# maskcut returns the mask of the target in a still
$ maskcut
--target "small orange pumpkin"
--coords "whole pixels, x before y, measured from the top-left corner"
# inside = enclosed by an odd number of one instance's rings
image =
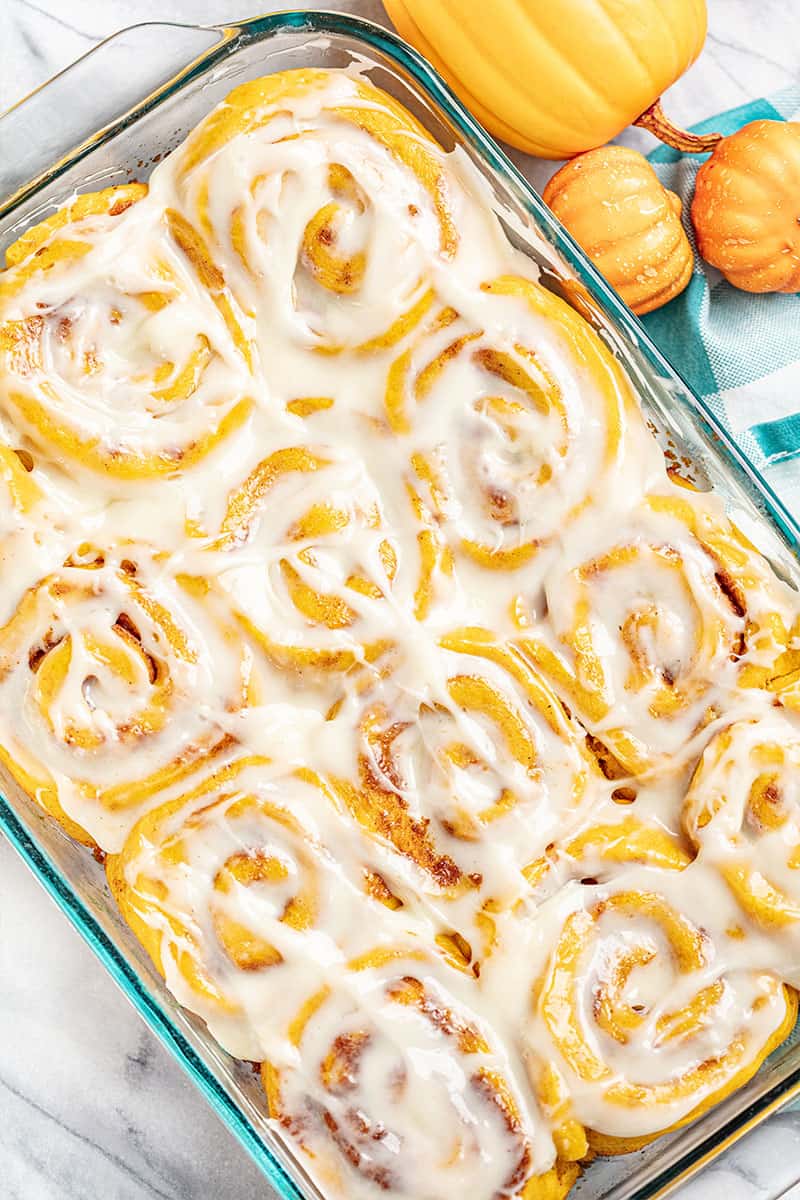
[[[637,151],[621,146],[612,145],[577,156],[560,169],[549,181],[542,197],[633,311],[639,315],[657,309],[684,290],[691,277],[693,265],[692,251],[680,220],[681,202],[678,196],[663,187],[650,164]]]
[[[699,253],[733,285],[748,292],[779,292],[794,293],[800,291],[800,123],[758,119],[720,141],[698,173],[691,212]]]

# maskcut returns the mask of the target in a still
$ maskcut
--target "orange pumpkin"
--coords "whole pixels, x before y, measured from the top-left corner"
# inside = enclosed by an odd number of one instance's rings
[[[696,151],[710,148],[705,139],[673,128],[662,112],[657,99],[696,59],[705,41],[707,16],[705,0],[490,0],[384,0],[384,6],[400,34],[430,60],[479,120],[496,136],[529,153],[558,160],[603,145],[634,121],[676,147]]]
[[[662,186],[650,164],[637,152],[625,147],[612,145],[575,157],[554,175],[545,188],[544,199],[610,283],[635,313],[642,314],[662,306],[684,289],[692,276],[693,253],[680,220],[681,200]]]
[[[800,292],[800,123],[757,120],[720,141],[698,173],[691,212],[699,252],[706,261],[718,268],[732,285],[749,292]]]

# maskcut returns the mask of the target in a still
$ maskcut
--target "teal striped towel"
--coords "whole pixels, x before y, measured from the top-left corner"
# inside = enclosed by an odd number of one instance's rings
[[[766,477],[794,516],[800,519],[800,295],[754,295],[732,288],[718,271],[701,260],[695,251],[694,274],[686,291],[663,308],[642,318],[647,330],[669,360],[720,419],[753,463]],[[695,126],[695,132],[719,131],[728,134],[755,119],[800,120],[800,87],[794,87],[767,99],[756,100]],[[662,182],[682,198],[684,224],[694,249],[694,237],[689,215],[696,173],[704,158],[684,155],[662,146],[650,155],[650,161]]]

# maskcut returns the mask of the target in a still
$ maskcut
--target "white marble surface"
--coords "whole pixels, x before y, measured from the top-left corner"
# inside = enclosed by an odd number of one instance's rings
[[[250,1200],[271,1195],[267,1183],[155,1040],[5,842],[0,844],[0,1200]],[[225,22],[249,14],[244,0],[0,0],[0,112],[115,30],[138,21]],[[709,0],[710,34],[701,59],[669,94],[668,110],[676,120],[688,123],[800,80],[800,0]],[[679,1200],[800,1200],[800,1114],[778,1114],[678,1192]],[[378,0],[328,0],[328,6],[380,18]],[[519,158],[530,179],[541,186],[553,167]],[[635,133],[625,139],[645,148],[650,145],[647,135]]]

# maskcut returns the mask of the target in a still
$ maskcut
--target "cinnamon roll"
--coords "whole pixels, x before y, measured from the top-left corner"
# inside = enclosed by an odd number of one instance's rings
[[[220,753],[233,740],[236,714],[258,699],[258,686],[251,653],[236,635],[229,617],[212,603],[201,580],[168,578],[163,554],[149,546],[122,543],[108,550],[82,544],[63,566],[29,588],[0,632],[0,760],[30,796],[57,819],[78,840],[115,850],[138,814],[158,801],[162,791]],[[200,693],[206,698],[203,707],[195,703]]]
[[[456,896],[472,891],[485,905],[477,921],[486,927],[486,900],[494,910],[510,905],[525,889],[524,870],[558,834],[572,826],[593,802],[599,774],[574,724],[570,721],[543,679],[484,629],[470,629],[450,632],[426,661],[427,686],[421,694],[404,689],[402,663],[375,696],[357,694],[334,720],[359,723],[357,762],[348,762],[348,777],[336,777],[335,786],[347,808],[368,835],[392,849],[393,871],[404,877],[404,862],[417,873],[417,887],[433,893]]]
[[[216,257],[236,270],[244,305],[282,323],[282,333],[303,346],[329,355],[346,349],[366,353],[396,344],[418,321],[432,302],[428,273],[431,257],[452,258],[458,244],[450,181],[441,148],[401,105],[360,77],[302,68],[242,84],[196,129],[175,156],[175,177],[182,208],[190,213],[196,237],[208,237]],[[231,177],[237,181],[235,205],[229,206]],[[386,272],[391,272],[392,287],[386,288]]]
[[[95,479],[115,480],[118,490],[124,482],[174,476],[200,462],[246,421],[252,406],[247,340],[233,318],[225,322],[214,303],[220,299],[211,279],[213,269],[192,256],[195,248],[166,237],[167,225],[156,221],[144,185],[132,184],[82,196],[22,236],[6,253],[9,266],[0,279],[0,409],[41,456],[73,473],[92,472]]]
[[[707,915],[716,897],[704,879],[696,892],[691,865],[679,873],[633,868],[605,886],[579,888],[547,965],[535,986],[532,1040],[541,1054],[544,1037],[546,1055],[569,1100],[569,1114],[589,1130],[589,1144],[600,1153],[624,1153],[691,1119],[747,1080],[793,1027],[797,1012],[797,997],[775,974],[752,968],[747,942],[710,922]]]
[[[649,495],[624,525],[595,540],[590,553],[580,537],[547,579],[548,623],[519,638],[519,649],[549,678],[560,695],[627,772],[638,774],[679,768],[691,754],[694,736],[735,702],[736,690],[760,681],[747,675],[756,669],[768,673],[782,647],[775,634],[786,599],[774,588],[763,563],[734,527],[701,497],[678,487]]]
[[[386,417],[394,433],[410,441],[412,476],[445,529],[449,543],[483,567],[509,572],[525,565],[589,507],[602,492],[611,493],[626,464],[633,477],[646,471],[653,447],[641,444],[641,424],[627,383],[614,360],[590,327],[554,295],[525,277],[502,276],[481,285],[459,312],[450,306],[433,311],[391,365],[386,382]]]
[[[360,465],[330,447],[301,445],[281,448],[260,462],[230,497],[214,547],[232,560],[229,568],[223,563],[219,578],[243,624],[278,666],[341,671],[376,659],[390,646],[396,621],[389,599],[398,564],[395,540],[383,522],[379,494]]]
[[[359,930],[367,923],[370,936],[398,937],[406,923],[378,891],[379,876],[369,869],[369,858],[335,822],[336,799],[323,778],[309,768],[286,769],[261,755],[227,754],[218,768],[139,819],[118,854],[107,858],[107,874],[122,912],[179,1000],[202,1018],[238,1056],[259,1061],[274,1043],[278,1016],[302,990],[319,986],[326,973],[359,948]]]
[[[271,1114],[308,1157],[317,1178],[337,1194],[366,1198],[380,1192],[400,1197],[448,1197],[461,1191],[488,1197],[511,1196],[533,1200],[563,1197],[579,1172],[574,1164],[562,1163],[543,1171],[536,1117],[517,1086],[502,1054],[475,1018],[445,987],[435,965],[425,954],[403,947],[379,947],[350,962],[343,977],[306,997],[287,1028],[284,1062],[266,1061],[261,1071]]]

